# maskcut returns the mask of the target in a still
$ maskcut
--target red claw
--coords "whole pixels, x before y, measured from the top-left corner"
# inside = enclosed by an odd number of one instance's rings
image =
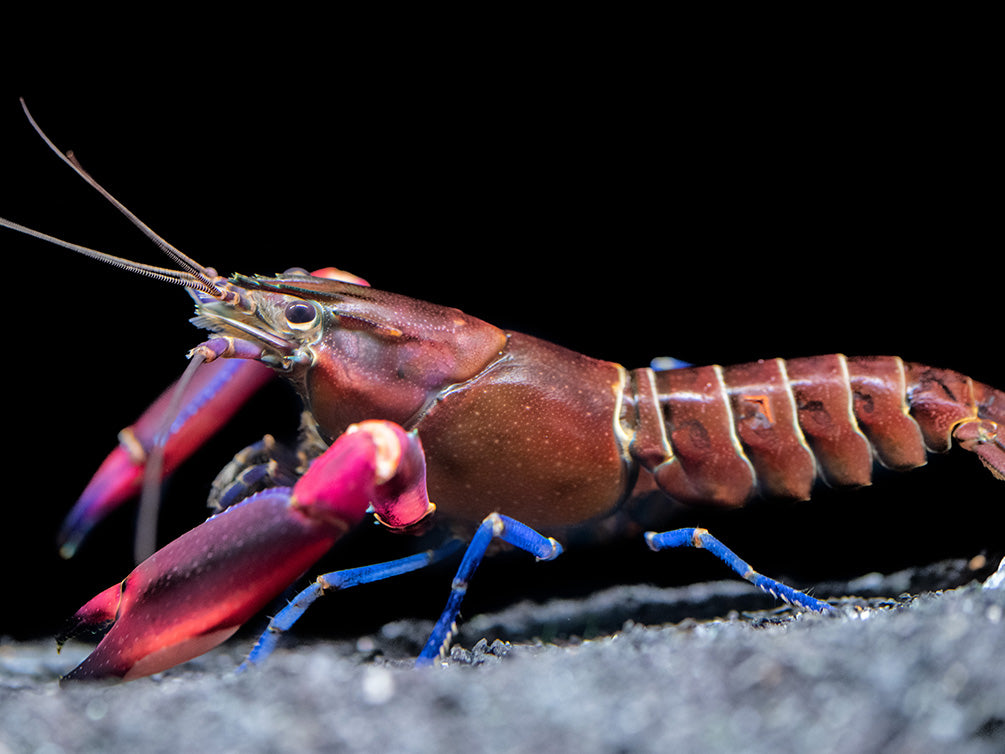
[[[246,359],[220,359],[202,364],[182,396],[180,416],[173,424],[164,447],[163,476],[171,473],[229,420],[255,392],[273,377],[274,371],[260,362]],[[60,552],[64,558],[71,558],[91,528],[120,505],[138,495],[143,485],[145,462],[163,422],[163,416],[173,397],[174,383],[151,405],[135,423],[120,433],[120,443],[103,462],[66,518],[59,534]],[[333,266],[312,271],[312,276],[369,286],[366,280]]]
[[[262,386],[272,378],[274,373],[269,367],[256,361],[223,359],[200,366],[182,397],[182,408],[169,433],[164,449],[163,473],[167,475],[174,470],[230,419],[243,404]],[[65,520],[59,538],[61,555],[70,558],[90,529],[115,508],[138,494],[143,484],[145,460],[161,427],[163,416],[173,396],[173,384],[147,409],[137,422],[120,433],[120,444],[104,461]]]
[[[115,621],[94,651],[66,679],[135,678],[159,672],[194,657],[218,645],[289,586],[324,554],[344,532],[364,519],[370,501],[380,501],[386,512],[394,507],[394,499],[400,491],[424,491],[424,462],[417,470],[413,460],[421,450],[416,437],[387,422],[367,422],[349,430],[328,449],[293,488],[278,488],[257,494],[215,516],[154,553],[118,585],[104,591],[83,606],[74,617],[78,627]]]

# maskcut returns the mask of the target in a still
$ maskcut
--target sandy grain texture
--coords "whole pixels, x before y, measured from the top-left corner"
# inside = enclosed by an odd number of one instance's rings
[[[837,752],[1001,752],[1005,742],[1005,588],[987,589],[974,582],[959,588],[897,599],[867,596],[893,594],[931,577],[931,571],[869,577],[843,585],[821,585],[820,596],[833,589],[864,595],[823,616],[767,609],[745,584],[722,582],[668,590],[637,586],[604,591],[586,599],[516,605],[495,615],[475,616],[464,625],[453,658],[442,667],[416,672],[409,661],[430,626],[421,622],[398,622],[352,642],[315,639],[288,642],[263,668],[238,676],[232,671],[248,645],[240,640],[171,672],[123,685],[81,684],[60,687],[56,679],[88,651],[76,643],[57,656],[49,642],[9,643],[0,646],[0,752],[266,752],[289,751],[499,752],[796,751]],[[598,638],[546,643],[521,638],[510,645],[490,638],[503,632],[517,638],[620,621],[622,628]],[[628,618],[652,620],[680,612],[700,615],[703,607],[721,618],[643,625]]]

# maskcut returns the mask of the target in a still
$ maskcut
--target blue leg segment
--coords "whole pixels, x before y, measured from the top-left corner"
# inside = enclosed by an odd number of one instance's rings
[[[455,554],[463,544],[461,540],[454,539],[438,548],[407,557],[378,564],[333,572],[319,576],[312,584],[301,592],[273,618],[245,661],[238,669],[240,673],[253,665],[260,664],[270,655],[277,645],[283,633],[289,630],[314,602],[327,591],[340,590],[396,576],[426,567]]]
[[[788,603],[819,612],[823,612],[832,609],[830,605],[763,575],[757,572],[706,530],[699,528],[683,528],[660,533],[646,532],[645,539],[650,548],[656,551],[680,547],[691,547],[707,550],[726,564],[739,575],[767,593]]]
[[[542,535],[522,523],[501,514],[491,514],[482,522],[470,543],[453,581],[447,604],[416,662],[416,667],[432,665],[447,646],[455,627],[456,619],[470,579],[480,563],[492,539],[499,538],[535,556],[539,560],[551,560],[562,554],[562,547],[556,540]]]

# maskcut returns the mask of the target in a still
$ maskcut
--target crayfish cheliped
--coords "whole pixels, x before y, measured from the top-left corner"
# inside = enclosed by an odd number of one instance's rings
[[[240,498],[258,483],[266,489],[236,503],[146,559],[125,581],[91,599],[76,615],[80,624],[113,623],[99,647],[70,677],[136,677],[169,667],[222,641],[304,572],[372,505],[379,520],[394,529],[416,525],[429,511],[426,483],[438,517],[456,522],[473,540],[448,606],[420,659],[429,662],[447,642],[465,584],[492,537],[501,537],[543,559],[558,555],[559,543],[532,530],[561,528],[605,515],[641,490],[661,489],[670,497],[696,505],[741,506],[757,492],[805,500],[818,477],[840,485],[869,484],[875,459],[895,469],[922,465],[927,450],[946,451],[954,440],[974,453],[999,477],[1005,475],[1005,394],[953,372],[880,357],[849,359],[838,355],[670,370],[625,369],[525,335],[504,331],[460,312],[377,290],[339,272],[293,270],[273,278],[237,276],[225,279],[169,248],[183,272],[145,267],[144,272],[182,283],[197,302],[197,323],[215,334],[195,350],[205,364],[182,395],[183,409],[163,450],[166,474],[273,372],[283,375],[302,396],[320,444],[333,443],[304,474],[315,454],[242,469],[222,495]],[[139,490],[143,463],[162,424],[170,393],[129,431],[69,518],[62,538],[68,554],[98,517]],[[700,529],[649,536],[652,546],[706,546],[755,583],[811,609],[827,606],[754,573]],[[449,555],[457,548],[449,544],[433,552],[341,576],[350,584],[388,577]],[[379,438],[391,437],[408,464],[378,473]],[[276,619],[276,630],[286,628],[327,584],[320,584]],[[5,220],[4,226],[55,241]],[[69,164],[95,186],[72,157]]]

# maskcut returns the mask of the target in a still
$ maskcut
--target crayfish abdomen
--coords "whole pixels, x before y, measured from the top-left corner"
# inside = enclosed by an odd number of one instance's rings
[[[641,430],[632,451],[655,475],[659,486],[673,498],[690,503],[734,507],[744,504],[759,488],[765,495],[808,500],[815,480],[821,477],[831,485],[857,486],[871,484],[874,461],[898,470],[924,465],[927,451],[948,451],[954,437],[966,448],[975,452],[995,476],[1005,477],[1005,394],[952,371],[906,363],[896,357],[847,357],[838,354],[787,360],[775,359],[728,367],[711,366],[659,372],[650,380],[635,379],[648,389],[640,394]]]

